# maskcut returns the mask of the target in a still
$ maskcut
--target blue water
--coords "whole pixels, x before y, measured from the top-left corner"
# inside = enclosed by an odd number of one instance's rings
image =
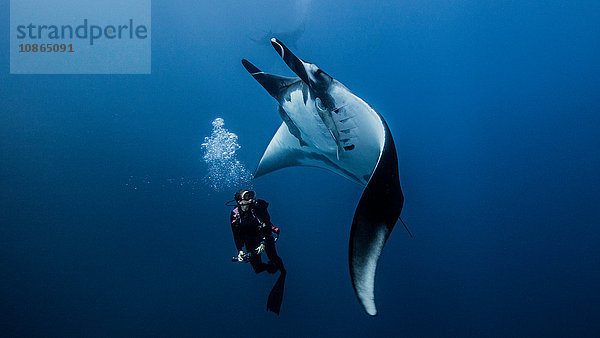
[[[501,336],[600,336],[600,281],[600,179],[600,1],[448,1],[328,2],[152,1],[152,75],[9,75],[8,24],[1,25],[0,129],[0,335],[5,336]],[[414,234],[412,240],[398,224],[386,245],[377,270],[376,295],[379,317],[367,317],[355,297],[348,273],[347,253],[350,225],[361,187],[329,172],[312,168],[290,168],[270,174],[253,182],[259,197],[269,201],[272,219],[283,231],[277,247],[289,273],[280,317],[265,311],[266,296],[275,279],[268,275],[255,275],[247,265],[229,263],[235,252],[225,204],[235,190],[215,192],[207,183],[201,145],[212,130],[211,121],[220,116],[239,139],[238,159],[252,171],[280,123],[275,102],[239,63],[245,57],[268,72],[291,75],[272,47],[251,41],[269,31],[291,31],[305,19],[305,32],[291,48],[302,58],[314,62],[383,114],[395,138],[405,203],[402,215]],[[8,2],[1,2],[0,11],[3,22],[9,22]]]

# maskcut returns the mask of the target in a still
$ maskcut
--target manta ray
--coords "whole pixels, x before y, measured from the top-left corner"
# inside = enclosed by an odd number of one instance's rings
[[[278,102],[278,112],[283,121],[264,153],[255,172],[255,178],[285,167],[300,166],[309,166],[327,169],[365,187],[354,214],[350,235],[349,254],[349,266],[352,283],[357,297],[366,312],[373,317],[377,314],[374,298],[374,285],[377,262],[387,239],[399,218],[404,200],[399,181],[397,153],[390,129],[381,115],[343,85],[314,64],[304,61],[297,57],[280,41],[274,38],[270,42],[283,60],[298,77],[285,77],[265,73],[243,58],[242,63],[246,69]]]

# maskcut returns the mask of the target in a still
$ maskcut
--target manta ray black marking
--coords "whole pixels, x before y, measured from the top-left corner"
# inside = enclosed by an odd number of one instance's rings
[[[373,316],[377,314],[374,299],[374,283],[377,261],[388,238],[400,215],[404,199],[400,186],[396,148],[390,131],[383,117],[339,82],[313,64],[299,59],[279,40],[272,38],[271,43],[287,65],[299,77],[289,78],[265,73],[246,60],[242,60],[244,67],[279,103],[278,112],[283,121],[260,161],[254,177],[258,177],[279,169],[292,166],[312,166],[328,169],[359,184],[366,186],[354,214],[350,236],[349,255],[350,274],[356,295],[367,313]]]

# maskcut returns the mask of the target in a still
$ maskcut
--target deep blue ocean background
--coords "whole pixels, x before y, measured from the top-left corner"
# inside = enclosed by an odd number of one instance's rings
[[[0,143],[0,336],[431,336],[513,336],[600,337],[600,133],[600,1],[428,1],[328,2],[152,1],[152,75],[9,75],[9,1],[1,2]],[[395,139],[405,203],[402,215],[414,234],[412,240],[398,222],[380,258],[376,280],[377,318],[367,317],[356,299],[349,277],[347,258],[350,223],[363,188],[329,172],[312,168],[288,168],[255,180],[257,195],[269,201],[272,220],[283,230],[277,247],[289,273],[280,317],[265,311],[266,299],[275,277],[254,274],[248,265],[230,263],[235,250],[228,221],[232,191],[215,192],[202,181],[207,171],[200,146],[217,116],[240,138],[239,158],[252,170],[280,123],[275,102],[239,63],[245,57],[269,73],[292,75],[266,39],[262,45],[251,41],[269,32],[291,31],[305,21],[305,32],[291,48],[299,57],[315,63],[379,111],[386,118]]]

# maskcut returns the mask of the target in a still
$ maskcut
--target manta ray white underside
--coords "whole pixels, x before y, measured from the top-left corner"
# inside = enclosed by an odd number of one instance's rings
[[[259,163],[255,176],[260,176],[272,171],[286,167],[295,166],[309,166],[318,167],[330,170],[359,184],[366,185],[375,168],[383,149],[385,138],[385,132],[379,115],[364,102],[337,83],[332,89],[337,102],[341,107],[332,119],[334,128],[330,129],[322,122],[317,110],[314,99],[308,91],[308,100],[304,104],[302,89],[297,88],[289,93],[290,101],[284,101],[282,107],[300,132],[300,139],[290,132],[289,123],[283,122],[279,129],[270,143]],[[338,131],[340,136],[339,143],[353,149],[347,150],[337,144],[333,129]],[[370,110],[365,114],[365,109]]]

